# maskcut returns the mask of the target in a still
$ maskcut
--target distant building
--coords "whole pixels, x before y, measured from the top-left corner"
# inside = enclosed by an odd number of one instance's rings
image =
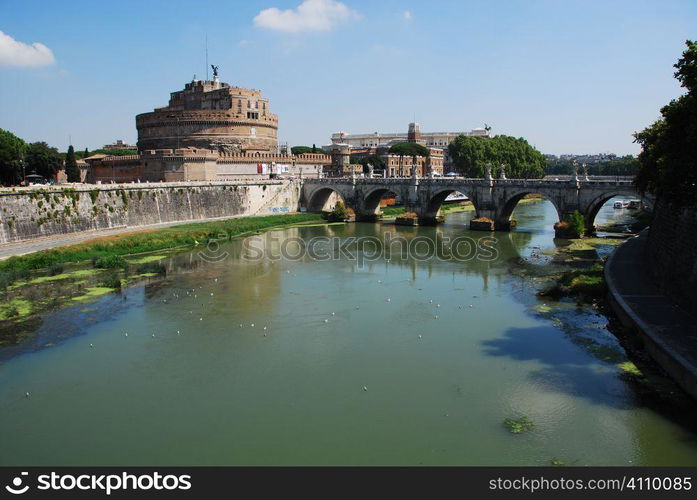
[[[430,148],[442,148],[443,166],[447,171],[451,165],[447,147],[455,138],[461,135],[473,137],[491,137],[491,132],[489,127],[473,129],[467,132],[421,132],[419,123],[410,123],[406,133],[383,133],[375,132],[371,134],[349,134],[343,131],[332,134],[331,139],[332,144],[346,144],[355,149],[386,147],[399,142],[416,142]]]
[[[334,142],[330,145],[323,148],[332,155],[333,165],[328,171],[329,175],[340,176],[351,175],[352,171],[359,169],[361,174],[379,177],[409,177],[415,174],[419,177],[436,176],[444,175],[444,150],[438,147],[428,146],[425,139],[421,135],[418,123],[410,123],[406,134],[399,136],[401,140],[396,139],[378,145],[360,146],[353,146],[349,143]],[[402,156],[390,153],[390,146],[400,142],[411,142],[423,145],[429,149],[429,156]],[[350,165],[351,157],[358,159],[374,155],[379,157],[385,165],[384,169],[374,166]]]
[[[454,139],[460,135],[479,137],[491,137],[490,129],[486,128],[476,128],[466,132],[421,132],[418,123],[411,123],[407,132],[397,133],[381,133],[377,132],[366,134],[349,134],[345,132],[337,132],[331,135],[331,141],[333,144],[340,143],[348,144],[352,147],[375,147],[385,145],[390,145],[397,142],[404,142],[409,140],[410,131],[419,137],[418,142],[429,147],[437,147],[446,148]]]
[[[119,139],[113,144],[107,144],[103,146],[103,149],[127,150],[136,150],[138,146],[134,145],[125,143],[123,140]]]

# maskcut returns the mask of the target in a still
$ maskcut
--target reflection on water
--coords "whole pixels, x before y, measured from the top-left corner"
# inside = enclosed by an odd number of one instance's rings
[[[193,252],[169,259],[167,278],[92,303],[50,313],[26,344],[2,352],[0,394],[1,464],[548,464],[554,457],[570,464],[694,464],[697,459],[695,435],[639,404],[632,391],[618,375],[615,357],[624,355],[597,312],[566,304],[552,310],[534,296],[535,284],[511,275],[507,261],[552,247],[555,211],[548,202],[522,204],[516,212],[518,231],[498,234],[497,259],[460,262],[435,254],[418,261],[393,251],[377,261],[243,259],[244,239],[225,244],[229,257],[219,262],[202,262]],[[289,238],[382,236],[387,232],[413,237],[482,236],[464,230],[472,214],[459,212],[437,228],[361,224],[292,228],[259,236],[269,249]],[[514,436],[501,424],[505,418],[526,416],[534,422],[534,430]]]

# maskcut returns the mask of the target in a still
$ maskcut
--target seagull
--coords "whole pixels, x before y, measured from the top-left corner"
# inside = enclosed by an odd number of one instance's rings
[[[331,315],[334,316],[335,316],[335,312],[332,312]]]
[[[249,326],[254,327],[254,323],[253,323]]]
[[[433,303],[433,300],[431,299],[430,298],[429,303]]]
[[[468,306],[471,308],[475,307],[471,304]]]
[[[359,306],[356,306],[355,309],[358,310],[359,308]]]
[[[266,331],[267,329],[266,325],[265,327],[264,325],[263,330]]]
[[[378,280],[378,283],[381,284],[382,282],[382,280]]]
[[[179,329],[178,331],[177,329],[177,334],[180,335],[181,334]]]
[[[420,333],[418,336],[419,339],[422,339],[422,335]]]
[[[243,328],[243,325],[241,324],[240,323],[239,328]]]
[[[213,296],[214,294],[215,293],[210,293],[210,296]]]
[[[440,304],[437,304],[436,307],[439,308],[440,308]]]
[[[153,338],[155,338],[155,334],[153,332],[152,337]]]
[[[26,392],[25,396],[26,398],[30,398],[31,396],[29,392]]]
[[[391,299],[390,298],[386,298],[386,302],[391,302]]]
[[[204,320],[202,319],[204,318],[200,317],[200,321]]]
[[[330,321],[328,319],[324,319],[324,323],[328,323]]]
[[[90,343],[90,348],[93,348],[94,347],[92,343]]]
[[[440,316],[436,315],[435,314],[434,319],[439,319],[439,317]]]
[[[127,337],[128,337],[128,333],[124,333],[124,336]]]
[[[363,386],[363,391],[367,391],[367,386]]]

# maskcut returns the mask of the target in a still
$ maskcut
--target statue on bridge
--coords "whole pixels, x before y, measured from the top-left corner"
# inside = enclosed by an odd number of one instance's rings
[[[493,180],[492,171],[492,167],[491,163],[487,163],[485,166],[486,175],[485,176],[486,180],[490,180],[489,181]]]
[[[507,179],[505,171],[505,168],[506,164],[502,163],[500,167],[500,179],[505,180]]]

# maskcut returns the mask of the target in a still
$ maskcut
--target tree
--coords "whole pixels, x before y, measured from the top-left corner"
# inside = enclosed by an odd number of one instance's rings
[[[430,156],[430,150],[424,146],[413,142],[400,142],[392,145],[389,149],[389,153],[392,154],[399,155],[401,168],[403,168],[403,160],[404,156],[411,156],[415,164],[416,162],[416,157],[421,156],[426,157]],[[400,172],[399,175],[404,175],[404,172]]]
[[[383,170],[386,168],[386,164],[384,160],[381,156],[374,154],[369,155],[350,155],[350,164],[359,164],[363,166],[363,172],[367,174],[369,170],[368,166],[369,164],[373,166],[374,170]]]
[[[11,185],[16,184],[23,179],[22,167],[27,148],[27,144],[20,138],[8,131],[0,129],[0,182],[5,185]]]
[[[459,135],[448,147],[448,151],[457,170],[467,177],[484,178],[487,163],[491,164],[494,177],[499,175],[501,164],[505,165],[506,175],[511,178],[539,178],[543,176],[545,171],[546,160],[543,154],[529,144],[525,139],[502,135],[491,138]]]
[[[26,169],[28,173],[35,173],[43,177],[48,180],[54,177],[57,171],[61,169],[63,165],[61,156],[57,149],[49,146],[44,142],[35,142],[28,146],[25,159],[26,163]]]
[[[80,172],[77,163],[74,149],[71,144],[68,149],[67,154],[65,160],[65,172],[67,177],[67,181],[71,183],[80,182],[81,180]]]
[[[294,146],[292,147],[291,148],[291,153],[296,156],[301,154],[312,153],[314,152],[312,147],[304,146]]]
[[[420,144],[412,142],[400,142],[392,145],[389,149],[389,154],[395,154],[401,156],[410,156],[414,157],[419,156],[427,157],[430,156],[430,150],[426,147]]]
[[[697,168],[694,163],[697,156],[697,42],[687,40],[686,44],[687,48],[674,66],[678,70],[673,74],[687,93],[673,100],[661,109],[662,118],[643,130],[634,135],[635,139],[643,148],[639,156],[640,167],[635,178],[636,185],[642,192],[647,191],[678,206],[689,206],[697,203]]]

